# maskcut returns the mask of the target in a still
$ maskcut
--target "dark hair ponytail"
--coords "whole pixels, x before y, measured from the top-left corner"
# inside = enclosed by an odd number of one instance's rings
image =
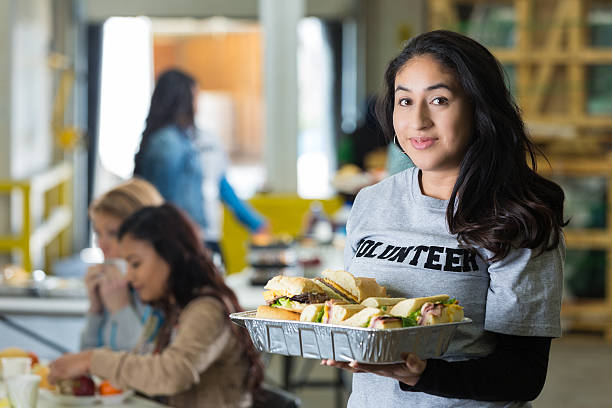
[[[563,212],[564,193],[557,184],[538,175],[536,171],[536,156],[537,148],[528,137],[518,109],[506,85],[501,65],[485,47],[465,36],[451,31],[439,30],[422,34],[411,39],[401,53],[390,62],[385,74],[385,89],[379,100],[376,113],[388,139],[394,137],[393,120],[395,78],[399,70],[412,58],[421,55],[430,55],[443,65],[453,71],[473,104],[473,137],[460,166],[460,171],[449,201],[446,217],[450,232],[457,235],[459,242],[467,246],[477,246],[488,250],[493,254],[491,261],[503,259],[513,247],[546,250],[558,246],[564,225]]]

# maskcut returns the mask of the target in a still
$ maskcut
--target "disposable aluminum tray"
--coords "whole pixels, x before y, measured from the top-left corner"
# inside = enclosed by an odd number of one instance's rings
[[[438,357],[444,354],[458,326],[473,322],[468,318],[464,318],[462,322],[392,329],[379,329],[357,328],[325,324],[256,318],[256,310],[230,314],[231,320],[242,327],[246,327],[256,348],[264,352],[315,359],[332,359],[338,361],[357,361],[362,363],[387,364],[403,361],[402,353],[413,352],[423,359]]]

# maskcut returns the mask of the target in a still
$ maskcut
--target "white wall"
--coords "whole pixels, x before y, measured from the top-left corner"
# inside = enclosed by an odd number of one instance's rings
[[[11,125],[11,83],[10,79],[11,69],[11,59],[7,57],[11,50],[11,20],[13,4],[8,1],[0,1],[0,179],[8,179],[10,176],[10,137],[9,137]],[[0,235],[4,235],[8,233],[10,229],[9,198],[6,194],[0,194]],[[0,253],[0,263],[5,264],[8,259],[6,254]]]
[[[49,168],[51,164],[53,143],[50,126],[52,97],[51,90],[51,73],[47,63],[51,33],[51,17],[50,2],[46,0],[14,0],[15,5],[13,17],[12,37],[12,63],[11,84],[13,88],[11,110],[11,177],[16,179],[28,177],[35,173]]]
[[[171,0],[110,0],[80,0],[85,8],[86,17],[87,21],[102,21],[112,16],[130,16],[145,15],[151,17],[205,17],[217,15],[235,18],[258,18],[258,0]],[[305,2],[307,15],[329,18],[346,15],[353,9],[356,0],[309,0]],[[274,0],[280,2],[291,0]]]
[[[51,74],[47,66],[47,58],[51,27],[49,2],[45,0],[5,0],[0,3],[0,179],[18,179],[27,177],[40,170],[47,168],[51,162],[52,139],[50,130],[51,92]]]
[[[10,177],[10,154],[11,112],[11,100],[12,94],[11,81],[12,61],[10,57],[12,50],[12,29],[13,1],[0,1],[0,179],[6,179]],[[0,211],[0,215],[6,213],[6,211]]]
[[[239,18],[256,18],[258,11],[258,0],[241,0],[237,1],[219,0],[136,0],[81,0],[85,8],[86,20],[91,21],[102,21],[112,16],[132,16],[145,15],[151,17],[183,17],[187,16],[198,17],[204,17],[216,15]]]
[[[400,38],[400,30],[402,26],[410,27],[413,35],[425,31],[427,27],[426,2],[422,0],[381,0],[371,1],[367,0],[361,3],[366,7],[366,64],[367,68],[366,77],[366,90],[368,94],[378,93],[381,88],[386,67],[390,60],[402,50],[402,44]]]

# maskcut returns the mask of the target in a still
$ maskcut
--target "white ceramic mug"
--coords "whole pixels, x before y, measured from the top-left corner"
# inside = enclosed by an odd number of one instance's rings
[[[26,374],[24,375],[20,375],[14,376],[6,380],[7,395],[12,408],[36,408],[38,399],[38,393],[41,377],[33,374]]]
[[[15,376],[19,375],[30,374],[31,366],[31,359],[28,357],[4,357],[0,359],[2,367],[2,376],[5,381]]]

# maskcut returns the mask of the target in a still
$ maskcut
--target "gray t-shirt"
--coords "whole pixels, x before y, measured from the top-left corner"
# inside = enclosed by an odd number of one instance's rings
[[[557,248],[537,256],[539,252],[524,248],[514,250],[502,261],[492,263],[485,261],[492,256],[488,251],[477,247],[478,256],[460,248],[456,236],[449,233],[445,215],[448,202],[423,195],[418,182],[419,168],[413,167],[360,191],[352,208],[347,225],[347,242],[345,250],[345,268],[356,276],[376,278],[377,282],[386,287],[391,296],[414,297],[427,296],[444,293],[456,298],[464,308],[465,316],[473,320],[473,324],[460,326],[443,359],[451,361],[470,359],[488,355],[495,349],[494,338],[489,332],[526,336],[560,337],[560,312],[565,248],[563,240]],[[371,374],[354,374],[353,379],[353,390],[347,406],[352,408],[381,406],[388,407],[529,407],[529,402],[487,402],[439,397],[424,393],[401,391],[398,381]]]

